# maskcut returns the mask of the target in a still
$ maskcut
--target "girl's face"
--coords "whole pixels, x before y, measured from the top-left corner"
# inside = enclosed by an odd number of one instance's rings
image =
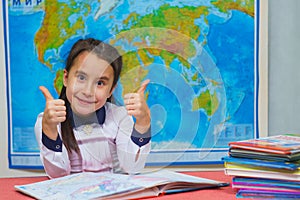
[[[97,57],[95,54],[87,52],[82,52],[74,61],[69,72],[64,71],[64,85],[66,88],[66,94],[67,98],[71,105],[72,111],[78,115],[84,116],[90,114],[94,112],[100,108],[105,104],[107,99],[111,96],[113,90],[112,86],[114,77],[114,72],[112,66],[104,60]]]

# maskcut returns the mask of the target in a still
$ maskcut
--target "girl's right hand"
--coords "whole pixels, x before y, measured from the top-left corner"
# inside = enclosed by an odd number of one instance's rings
[[[46,104],[42,121],[42,128],[43,132],[47,135],[47,137],[51,139],[56,140],[58,135],[57,125],[62,122],[66,120],[66,108],[64,100],[60,99],[54,99],[47,88],[43,86],[40,86],[39,88],[43,94],[46,100]]]

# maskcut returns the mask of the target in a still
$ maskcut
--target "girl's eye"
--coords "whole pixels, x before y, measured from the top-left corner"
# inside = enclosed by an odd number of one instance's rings
[[[81,81],[85,80],[85,76],[83,75],[79,75],[78,74],[77,79]]]
[[[104,84],[104,82],[102,81],[98,81],[97,84],[99,86],[103,86]]]

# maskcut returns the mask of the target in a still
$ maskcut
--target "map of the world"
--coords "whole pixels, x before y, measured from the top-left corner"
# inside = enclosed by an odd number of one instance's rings
[[[147,165],[194,164],[217,162],[221,161],[221,157],[227,154],[229,141],[253,138],[256,134],[257,88],[257,63],[256,58],[257,25],[256,0],[100,0],[96,1],[84,0],[12,0],[4,3],[4,22],[9,112],[9,147],[10,167],[20,167],[37,168],[41,167],[38,148],[33,128],[38,114],[44,110],[45,101],[38,87],[42,85],[46,86],[54,97],[58,98],[62,84],[62,75],[66,58],[71,47],[78,39],[92,37],[102,40],[116,47],[122,55],[124,64],[118,85],[113,95],[116,104],[123,105],[123,94],[137,90],[143,80],[150,79],[145,95],[151,112],[152,148]]]

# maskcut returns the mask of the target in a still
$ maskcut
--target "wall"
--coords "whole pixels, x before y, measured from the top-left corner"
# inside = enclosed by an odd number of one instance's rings
[[[267,79],[263,79],[261,83],[267,82],[268,84],[261,90],[265,95],[262,100],[261,109],[267,111],[259,121],[266,127],[261,129],[271,135],[275,135],[287,132],[300,132],[300,126],[298,114],[300,113],[300,95],[297,94],[297,89],[300,88],[300,83],[299,79],[300,69],[297,62],[300,55],[297,48],[300,43],[300,22],[297,20],[300,16],[299,10],[300,8],[300,0],[269,0],[269,6],[266,10],[262,10],[263,15],[268,14],[269,25],[264,27],[268,32],[269,36],[264,41],[269,48],[260,55],[268,58],[263,64],[263,70],[268,71],[269,75]],[[2,136],[0,142],[0,177],[17,176],[24,176],[41,175],[44,173],[38,173],[34,171],[20,170],[14,170],[8,169],[7,124],[7,113],[6,90],[5,74],[4,51],[2,12],[2,0],[0,6],[1,13],[0,24],[0,92],[0,120],[0,133]],[[259,0],[263,3],[268,2],[265,0]],[[268,51],[268,55],[263,53]]]
[[[300,67],[299,63],[300,55],[299,51],[300,39],[300,23],[299,19],[300,15],[299,11],[300,7],[300,0],[270,0],[269,3],[269,105],[269,135],[277,135],[283,133],[300,133],[300,117],[298,117],[300,112],[300,94],[299,90],[300,86]]]

